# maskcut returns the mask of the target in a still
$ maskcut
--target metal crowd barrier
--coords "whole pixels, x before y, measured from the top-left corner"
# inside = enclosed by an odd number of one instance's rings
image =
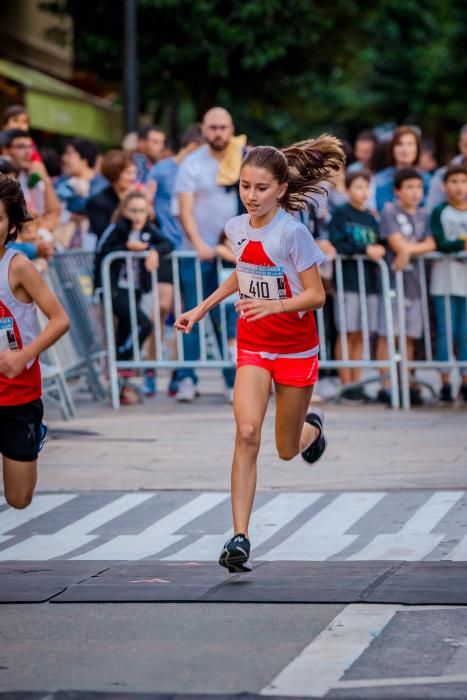
[[[64,307],[70,319],[70,332],[55,345],[66,379],[85,376],[89,390],[96,400],[105,398],[106,393],[101,380],[102,366],[107,353],[101,305],[97,303],[93,293],[94,263],[94,253],[77,249],[56,254],[49,263],[48,276],[52,288]]]
[[[135,278],[132,261],[144,259],[148,253],[115,252],[107,255],[102,264],[103,298],[112,404],[114,408],[119,408],[119,387],[118,376],[119,370],[138,370],[164,368],[228,368],[234,366],[228,345],[225,301],[220,306],[220,331],[217,335],[209,314],[199,323],[199,360],[185,360],[184,355],[183,335],[177,332],[177,346],[178,356],[177,360],[163,359],[162,331],[160,323],[157,281],[157,272],[151,275],[152,318],[154,326],[156,353],[157,359],[142,359],[138,338]],[[344,293],[341,257],[336,260],[336,275],[337,293],[340,307],[343,359],[339,360],[328,359],[326,348],[326,335],[322,309],[316,314],[321,348],[320,363],[323,368],[359,368],[380,371],[386,370],[390,377],[392,406],[396,409],[399,405],[399,391],[397,367],[399,356],[395,353],[391,297],[388,268],[384,260],[377,263],[380,271],[389,353],[388,359],[377,361],[371,357],[371,331],[369,327],[364,269],[365,256],[356,256],[356,261],[358,272],[360,309],[362,320],[363,346],[363,356],[361,360],[349,360],[344,307]],[[111,264],[117,260],[125,260],[129,300],[133,353],[132,360],[117,360],[116,353],[114,315],[110,271]],[[176,251],[172,256],[174,291],[174,308],[176,317],[182,312],[182,300],[179,262],[188,259],[193,261],[198,302],[204,298],[200,260],[194,252]],[[217,263],[219,274],[223,263],[218,259]]]
[[[226,327],[226,312],[224,304],[220,304],[221,331],[218,339],[209,314],[199,324],[200,360],[185,360],[184,355],[184,347],[182,334],[177,334],[177,349],[178,359],[174,360],[164,359],[162,336],[162,330],[160,322],[157,272],[151,273],[151,316],[154,326],[155,345],[157,359],[142,360],[138,339],[136,290],[134,271],[132,261],[145,258],[148,253],[115,252],[106,256],[102,263],[102,276],[105,326],[107,341],[108,365],[112,404],[114,408],[120,407],[118,376],[119,370],[138,370],[164,368],[176,369],[181,367],[199,369],[207,368],[220,369],[232,367],[232,361],[228,347]],[[116,354],[114,315],[110,271],[113,261],[125,259],[128,289],[132,339],[133,356],[131,360],[117,361]],[[174,286],[174,312],[177,317],[182,311],[182,304],[179,263],[181,259],[193,259],[198,302],[203,298],[201,263],[196,254],[189,251],[178,251],[171,254]],[[219,271],[222,265],[220,259],[217,263]]]
[[[378,266],[381,289],[379,293],[383,307],[383,314],[387,332],[388,360],[376,360],[371,356],[372,334],[369,324],[367,293],[365,279],[364,263],[371,260],[363,254],[353,256],[337,256],[335,260],[335,275],[337,302],[340,321],[340,330],[339,335],[341,339],[342,360],[333,360],[328,358],[327,343],[324,319],[324,309],[316,311],[316,317],[320,341],[320,368],[327,369],[337,369],[352,368],[376,370],[377,374],[374,379],[370,379],[365,382],[380,381],[382,370],[389,375],[390,383],[391,404],[392,408],[400,408],[399,391],[398,364],[400,357],[395,348],[393,316],[391,299],[395,297],[395,292],[391,289],[389,271],[387,264],[383,259],[372,263]],[[350,360],[348,350],[347,325],[344,301],[345,296],[342,261],[351,260],[357,264],[359,307],[362,325],[363,357],[359,360]]]
[[[418,268],[418,274],[420,282],[422,319],[424,359],[409,359],[407,355],[406,311],[405,303],[404,276],[403,270],[395,273],[396,286],[397,316],[399,335],[399,355],[401,379],[402,408],[410,409],[410,378],[412,370],[423,369],[443,370],[448,371],[455,369],[459,371],[467,368],[467,361],[460,361],[454,356],[453,335],[453,326],[451,312],[450,294],[438,295],[443,297],[446,322],[446,331],[448,354],[448,361],[438,361],[434,359],[432,330],[435,329],[435,337],[437,332],[432,306],[430,302],[429,277],[429,266],[433,261],[442,260],[456,260],[463,261],[467,266],[467,251],[455,254],[445,255],[438,253],[430,253],[412,260],[412,264]]]

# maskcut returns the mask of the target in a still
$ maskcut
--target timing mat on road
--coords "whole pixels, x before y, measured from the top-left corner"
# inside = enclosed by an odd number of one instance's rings
[[[253,572],[246,574],[229,574],[213,562],[166,562],[162,561],[124,562],[109,566],[109,562],[50,561],[45,563],[0,562],[0,603],[7,603],[136,603],[140,602],[221,603],[394,603],[412,605],[467,605],[467,562],[439,562],[355,561],[339,562],[263,561],[255,563]]]

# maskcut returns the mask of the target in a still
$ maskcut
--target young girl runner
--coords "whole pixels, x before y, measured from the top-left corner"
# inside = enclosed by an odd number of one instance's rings
[[[6,176],[0,174],[0,452],[2,456],[5,499],[14,508],[25,508],[31,502],[37,478],[37,457],[44,441],[46,429],[42,422],[41,379],[39,354],[59,339],[67,330],[69,326],[67,315],[32,263],[16,250],[7,248],[5,244],[15,239],[25,222],[30,220],[20,185]],[[37,316],[37,306],[48,319],[47,326],[40,332]]]
[[[308,410],[314,386],[317,380],[319,343],[313,311],[324,306],[325,296],[318,268],[325,258],[306,227],[289,213],[308,207],[311,194],[323,192],[320,181],[328,180],[345,160],[339,140],[324,134],[317,140],[300,142],[282,151],[270,146],[252,148],[243,162],[240,178],[240,196],[248,212],[230,220],[225,227],[237,260],[236,270],[214,293],[192,310],[184,313],[175,322],[176,329],[186,333],[215,306],[238,289],[241,297],[238,303],[237,372],[234,393],[234,411],[237,428],[232,468],[231,489],[234,535],[224,546],[218,562],[232,572],[251,571],[248,529],[256,488],[256,464],[262,428],[273,381],[276,401],[275,434],[277,451],[281,459],[290,460],[300,452],[307,463],[317,462],[326,448],[322,415]]]

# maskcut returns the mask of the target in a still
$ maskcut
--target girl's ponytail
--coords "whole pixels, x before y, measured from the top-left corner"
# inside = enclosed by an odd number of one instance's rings
[[[298,142],[289,147],[282,150],[287,162],[289,171],[288,188],[280,203],[283,208],[289,211],[296,211],[304,208],[309,204],[310,196],[314,194],[326,194],[326,190],[321,183],[332,179],[335,174],[345,163],[345,155],[340,141],[336,138],[327,134],[323,134],[316,139]]]
[[[287,211],[297,211],[308,207],[312,194],[326,194],[327,190],[323,187],[322,182],[332,180],[333,176],[345,163],[345,155],[340,141],[336,137],[324,134],[316,139],[298,142],[287,148],[280,150],[272,146],[259,146],[252,149],[246,156],[242,166],[254,166],[267,169],[280,184],[288,183],[287,191],[280,201],[280,205]]]

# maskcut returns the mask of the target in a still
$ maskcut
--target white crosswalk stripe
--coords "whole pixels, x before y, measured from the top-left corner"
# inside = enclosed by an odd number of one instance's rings
[[[173,534],[179,529],[197,517],[203,514],[228,498],[226,494],[211,493],[198,496],[185,505],[159,520],[138,535],[124,535],[116,537],[111,541],[84,554],[76,557],[76,559],[97,560],[136,560],[153,555],[180,541],[184,536]]]
[[[4,534],[39,517],[64,504],[75,498],[75,495],[62,494],[52,495],[43,495],[39,494],[34,499],[32,503],[27,509],[21,510],[16,510],[12,508],[8,508],[0,513],[0,544],[12,538],[12,535],[8,536],[4,536]],[[5,505],[5,500],[0,505]]]
[[[292,493],[285,493],[277,496],[261,507],[255,510],[249,534],[251,540],[257,547],[283,528],[284,523],[291,520],[320,497],[322,493]],[[205,535],[187,547],[166,558],[168,560],[187,560],[212,561],[218,558],[222,544],[232,535],[232,531],[228,530],[221,535]]]
[[[168,495],[170,507],[160,508],[166,494],[148,492],[107,495],[102,507],[102,495],[94,501],[96,494],[38,494],[29,508],[17,512],[0,501],[0,561],[30,561],[56,558],[86,560],[136,560],[152,557],[175,561],[191,560],[214,561],[232,530],[225,530],[230,521],[229,493],[192,493],[189,497],[176,494]],[[395,492],[300,493],[294,492],[263,495],[253,513],[250,531],[253,559],[272,560],[323,561],[330,558],[345,560],[419,560],[425,558],[467,561],[467,519],[465,515],[465,493],[461,491],[438,491],[430,494],[412,491],[409,500],[411,511],[407,510],[407,495],[402,496],[399,504]],[[139,511],[141,514],[141,529],[137,528]],[[100,534],[95,534],[96,528],[103,528]]]
[[[260,558],[276,560],[302,560],[321,561],[337,554],[354,541],[359,536],[344,534],[347,530],[380,501],[384,497],[385,493],[352,493],[348,494],[342,494],[297,530],[289,538]]]
[[[20,543],[0,552],[0,560],[45,560],[64,555],[96,539],[98,535],[87,535],[86,533],[93,530],[130,509],[142,503],[152,496],[145,494],[126,494],[64,528],[57,533],[50,535],[34,535],[25,542]]]
[[[399,560],[412,561],[421,559],[430,553],[443,539],[443,535],[430,532],[447,513],[462,497],[462,492],[447,491],[433,494],[424,505],[420,507],[397,533],[377,536],[365,547],[348,558],[354,560]]]

